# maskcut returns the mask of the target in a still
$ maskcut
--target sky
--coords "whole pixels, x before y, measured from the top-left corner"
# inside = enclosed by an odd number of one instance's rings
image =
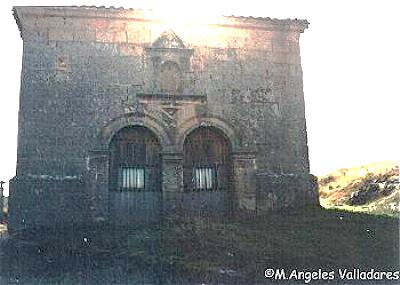
[[[346,0],[275,0],[253,0],[239,1],[225,0],[179,1],[173,0],[119,1],[107,0],[99,1],[81,0],[71,1],[1,0],[0,5],[0,22],[2,29],[2,38],[0,46],[1,81],[0,102],[0,180],[6,181],[5,187],[7,196],[8,182],[15,174],[17,151],[17,128],[22,49],[22,41],[11,11],[12,6],[46,6],[89,5],[149,9],[175,14],[230,15],[281,18],[292,18],[307,19],[311,25],[300,38],[309,150],[311,173],[318,175],[327,173],[338,168],[356,166],[384,160],[400,160],[399,138],[400,68],[400,39],[397,0],[391,0]]]

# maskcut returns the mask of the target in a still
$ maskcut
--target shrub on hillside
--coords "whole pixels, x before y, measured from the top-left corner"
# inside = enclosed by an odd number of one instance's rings
[[[320,185],[323,186],[324,186],[330,183],[335,182],[337,178],[336,177],[332,175],[329,175],[325,177],[320,180]]]
[[[359,190],[352,192],[349,200],[349,204],[352,205],[362,205],[372,201],[378,197],[379,195],[379,187],[377,184],[369,182],[370,181],[363,181],[361,182],[360,183]]]
[[[361,181],[357,183],[353,186],[354,190],[351,195],[348,201],[350,205],[363,205],[373,201],[374,200],[389,195],[396,189],[395,178],[398,177],[398,172],[396,169],[392,169],[385,173],[378,174],[368,173]]]

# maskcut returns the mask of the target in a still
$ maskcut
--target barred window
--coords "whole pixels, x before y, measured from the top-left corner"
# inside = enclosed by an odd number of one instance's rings
[[[200,167],[194,169],[194,180],[195,188],[198,190],[210,190],[215,188],[216,180],[216,176],[215,169],[211,167]]]
[[[119,187],[120,189],[129,190],[144,190],[145,184],[145,172],[144,168],[130,167],[121,167],[119,170]]]

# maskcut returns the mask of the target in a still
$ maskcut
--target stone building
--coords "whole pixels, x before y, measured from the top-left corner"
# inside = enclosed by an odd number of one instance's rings
[[[307,21],[232,16],[207,19],[168,20],[152,12],[128,9],[85,7],[14,7],[14,14],[23,42],[23,60],[20,97],[17,174],[10,182],[10,229],[44,226],[83,224],[104,221],[120,224],[138,224],[156,221],[171,214],[224,216],[240,213],[264,214],[271,210],[319,203],[315,181],[309,170],[299,38],[308,25]]]

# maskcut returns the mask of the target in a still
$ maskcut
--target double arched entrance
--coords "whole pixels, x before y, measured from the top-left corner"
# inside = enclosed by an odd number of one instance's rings
[[[252,180],[256,169],[255,155],[242,149],[240,139],[232,127],[219,118],[194,118],[181,122],[174,130],[160,120],[147,114],[143,116],[125,116],[114,120],[104,127],[101,134],[101,149],[90,152],[89,163],[89,180],[98,208],[117,224],[137,224],[160,221],[165,217],[175,213],[194,216],[212,216],[225,217],[231,215],[236,207],[254,209],[254,194]]]
[[[163,151],[159,140],[155,134],[148,128],[141,126],[130,126],[123,128],[116,133],[112,139],[109,146],[110,155],[109,164],[110,168],[109,175],[109,191],[135,192],[160,192],[162,188],[169,181],[163,181],[163,176],[166,176],[163,170]],[[205,191],[228,190],[232,187],[232,162],[231,156],[232,150],[230,142],[220,130],[214,127],[198,127],[189,133],[186,137],[182,146],[176,146],[177,149],[182,149],[181,173],[177,170],[175,174],[178,176],[183,176],[183,189],[186,191]],[[179,181],[172,179],[170,181]]]

